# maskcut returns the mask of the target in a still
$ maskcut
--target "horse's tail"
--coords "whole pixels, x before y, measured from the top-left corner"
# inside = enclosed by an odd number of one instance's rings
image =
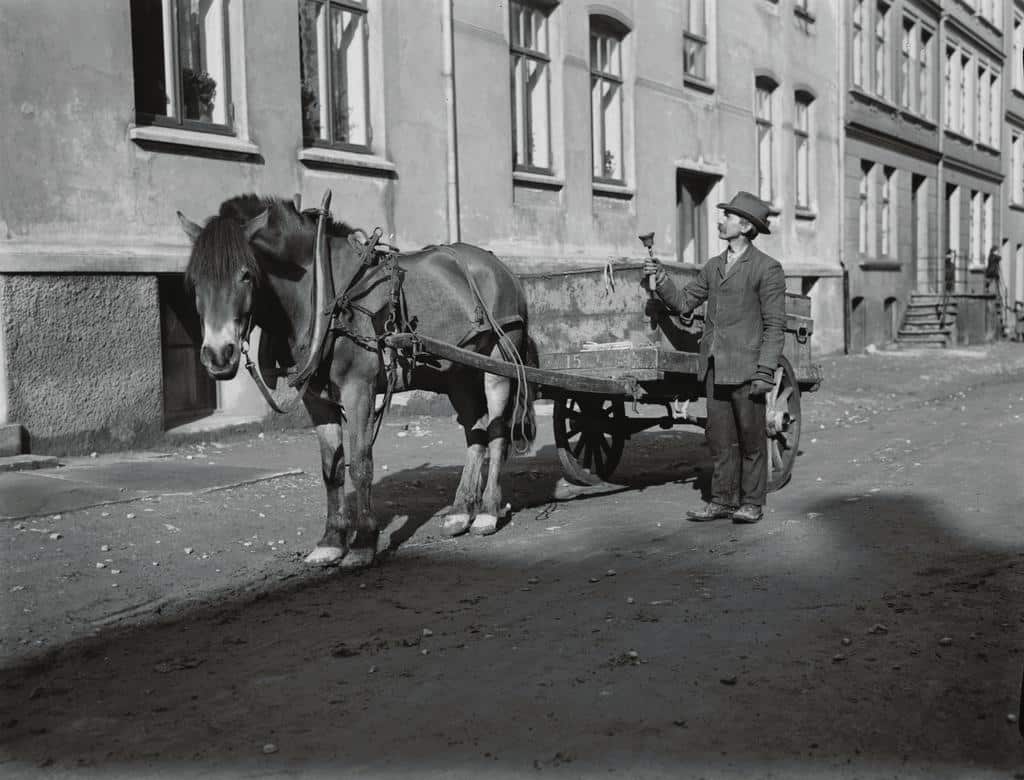
[[[521,403],[509,404],[511,440],[516,453],[524,453],[529,450],[536,438],[537,428],[534,406],[536,395],[536,388],[534,384],[523,380],[514,380],[511,390],[511,398],[522,398]],[[523,333],[524,343],[523,362],[525,366],[539,367],[539,357],[537,346],[524,327]]]

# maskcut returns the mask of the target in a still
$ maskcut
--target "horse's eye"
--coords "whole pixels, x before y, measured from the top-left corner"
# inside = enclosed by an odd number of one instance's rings
[[[252,283],[252,278],[251,273],[248,271],[242,271],[240,278],[241,283]]]

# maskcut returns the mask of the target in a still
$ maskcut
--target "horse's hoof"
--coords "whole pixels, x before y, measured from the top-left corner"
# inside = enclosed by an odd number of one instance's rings
[[[345,556],[345,551],[337,547],[317,547],[304,559],[305,563],[312,565],[327,566],[332,565],[336,563]]]
[[[497,530],[498,520],[497,516],[492,514],[482,513],[476,516],[471,527],[471,534],[484,536],[494,534]]]
[[[349,550],[347,554],[341,559],[340,568],[344,570],[353,570],[365,568],[373,564],[375,557],[375,550],[371,548],[355,548]]]
[[[453,537],[465,533],[470,527],[473,521],[471,515],[467,514],[451,514],[446,517],[442,526],[442,534],[447,537]]]

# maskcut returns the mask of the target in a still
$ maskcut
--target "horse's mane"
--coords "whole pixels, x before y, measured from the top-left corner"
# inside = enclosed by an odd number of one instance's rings
[[[248,270],[257,285],[262,281],[263,271],[250,244],[242,229],[245,224],[264,211],[269,211],[267,225],[261,233],[272,239],[267,244],[275,244],[283,253],[287,237],[315,229],[316,212],[298,212],[292,201],[281,198],[245,194],[223,201],[218,213],[209,220],[195,239],[185,275],[187,283],[192,287],[199,279],[219,284],[231,281],[238,270]],[[326,230],[329,236],[345,238],[356,231],[346,223],[329,218]]]

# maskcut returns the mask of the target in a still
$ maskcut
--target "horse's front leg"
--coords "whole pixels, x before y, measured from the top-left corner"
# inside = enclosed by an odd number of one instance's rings
[[[355,517],[347,541],[347,551],[341,561],[341,567],[347,569],[363,568],[372,564],[376,554],[380,530],[372,508],[371,493],[373,474],[373,457],[372,453],[375,391],[373,383],[354,379],[342,386],[341,399],[347,414],[350,436],[349,474],[353,482]]]
[[[342,438],[341,411],[337,404],[307,392],[303,397],[303,403],[315,427],[319,443],[323,480],[326,492],[327,514],[324,534],[313,551],[305,559],[306,564],[329,565],[341,560],[348,550],[347,541],[349,530],[349,521],[344,500],[345,458]]]
[[[486,484],[483,490],[480,509],[473,522],[471,529],[473,534],[488,535],[495,533],[503,510],[503,498],[499,480],[501,471],[506,457],[509,434],[506,410],[510,396],[511,380],[505,377],[484,373],[484,385],[488,415],[487,432],[489,459],[489,465]]]

